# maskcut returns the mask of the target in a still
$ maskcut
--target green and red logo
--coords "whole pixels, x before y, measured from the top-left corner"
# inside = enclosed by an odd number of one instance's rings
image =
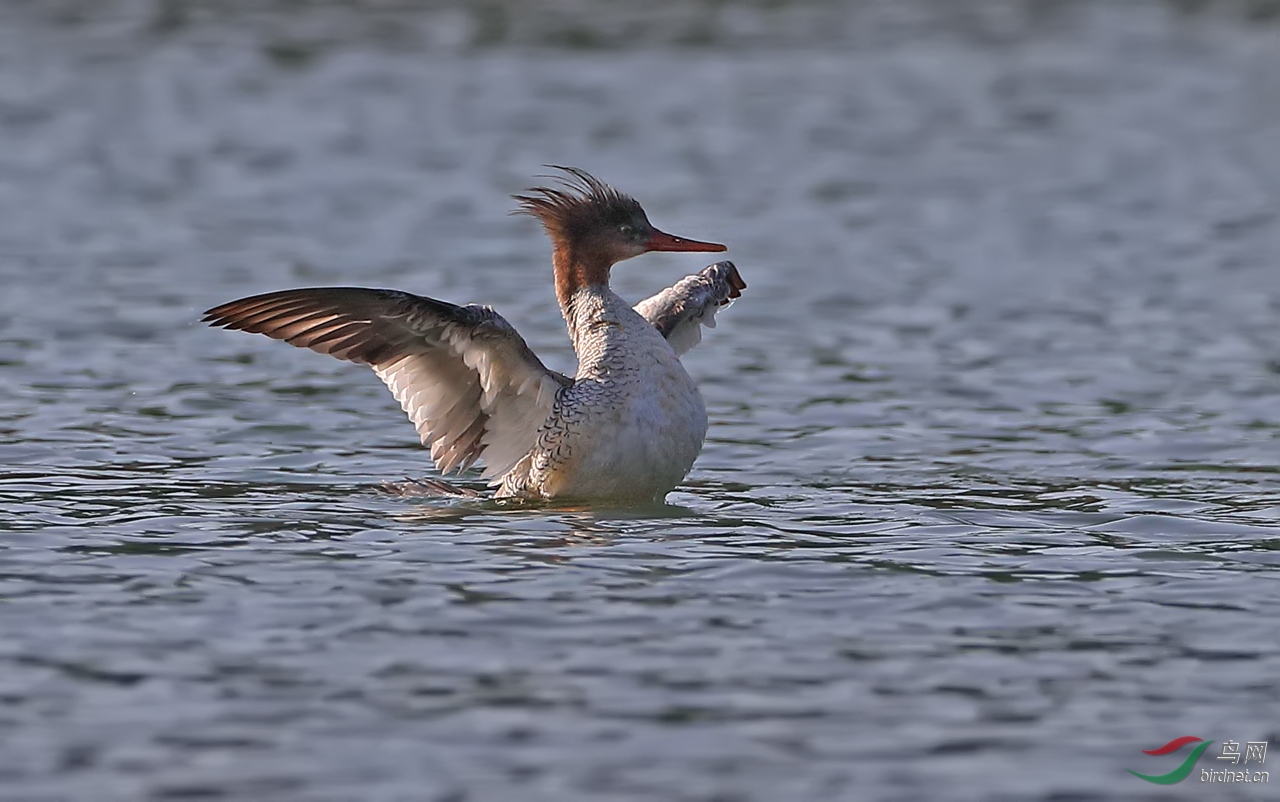
[[[1148,775],[1139,773],[1130,769],[1128,771],[1139,778],[1152,783],[1166,785],[1178,783],[1184,780],[1192,771],[1203,753],[1214,741],[1193,736],[1184,736],[1174,739],[1159,748],[1150,750],[1142,750],[1144,754],[1155,756],[1163,756],[1177,751],[1189,744],[1198,743],[1177,768],[1165,774],[1157,775]]]

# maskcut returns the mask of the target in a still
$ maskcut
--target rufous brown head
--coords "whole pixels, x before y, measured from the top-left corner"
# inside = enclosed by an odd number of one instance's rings
[[[519,203],[516,214],[528,214],[539,219],[558,248],[602,259],[611,264],[651,251],[722,252],[728,249],[724,245],[678,237],[658,230],[649,221],[643,209],[636,200],[577,168],[547,165],[565,173],[556,186],[530,188],[527,193],[513,196]]]

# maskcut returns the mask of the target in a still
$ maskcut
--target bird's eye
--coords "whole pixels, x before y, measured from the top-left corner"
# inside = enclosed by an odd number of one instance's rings
[[[618,229],[619,233],[629,236],[634,232],[634,228],[630,223],[625,223],[620,225]]]

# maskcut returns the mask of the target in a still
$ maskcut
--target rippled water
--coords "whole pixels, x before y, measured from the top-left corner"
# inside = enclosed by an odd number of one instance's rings
[[[485,44],[492,18],[405,13],[436,39],[358,36],[298,41],[324,14],[206,21],[6,15],[0,68],[0,797],[7,799],[588,800],[1264,799],[1257,786],[1149,786],[1124,770],[1163,773],[1177,761],[1140,754],[1175,737],[1280,741],[1280,224],[1280,52],[1273,23],[1210,13],[1181,18],[1149,4],[987,19],[977,34],[935,7],[932,26],[857,28],[855,6],[765,7],[725,6],[702,43],[597,42],[581,32],[546,43]],[[388,496],[382,482],[429,473],[427,456],[389,395],[369,372],[260,338],[200,327],[201,309],[252,292],[325,283],[382,286],[497,306],[553,368],[573,369],[549,281],[548,246],[533,221],[505,214],[542,162],[578,164],[638,196],[661,228],[727,243],[750,288],[686,362],[708,401],[712,429],[701,460],[664,509],[526,510]],[[636,300],[703,266],[695,257],[652,255],[618,267],[617,288]]]

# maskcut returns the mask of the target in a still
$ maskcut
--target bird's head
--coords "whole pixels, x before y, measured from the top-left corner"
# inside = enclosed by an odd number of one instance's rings
[[[519,203],[516,214],[528,214],[540,220],[557,248],[584,261],[599,262],[609,265],[650,251],[721,252],[726,250],[725,245],[682,238],[658,230],[649,221],[643,209],[635,199],[602,182],[580,169],[550,165],[566,175],[557,179],[557,186],[530,188],[526,193],[513,196]]]

